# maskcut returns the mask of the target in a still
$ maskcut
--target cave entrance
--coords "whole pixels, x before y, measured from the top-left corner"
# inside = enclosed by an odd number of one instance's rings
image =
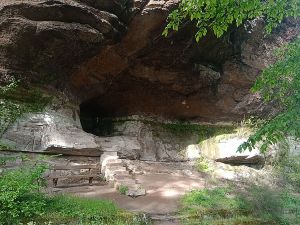
[[[80,105],[80,119],[82,127],[85,132],[93,134],[97,136],[112,136],[114,131],[113,124],[113,120],[112,113],[109,112],[102,108],[99,108],[99,106],[94,104],[96,103],[92,100],[88,100],[90,101],[85,102]]]

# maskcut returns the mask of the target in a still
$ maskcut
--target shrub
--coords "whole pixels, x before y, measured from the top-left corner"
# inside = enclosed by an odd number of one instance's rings
[[[208,161],[204,158],[206,157],[201,156],[203,157],[200,157],[197,161],[197,167],[198,171],[203,172],[208,172],[210,170]]]
[[[291,185],[296,191],[300,192],[300,157],[298,156],[293,157],[287,156],[289,157],[286,157],[280,166],[279,169],[285,182],[286,183]]]
[[[18,224],[23,218],[28,219],[35,216],[43,214],[45,212],[46,200],[45,198],[39,191],[42,186],[43,182],[41,176],[45,170],[45,165],[34,165],[34,166],[12,170],[7,171],[3,173],[0,177],[0,224]]]
[[[151,224],[137,215],[120,210],[115,204],[109,201],[81,198],[62,195],[52,196],[48,196],[41,191],[44,185],[44,180],[42,176],[47,166],[40,164],[31,164],[18,169],[8,170],[1,174],[0,179],[0,225],[7,225],[26,224],[37,225],[41,224],[48,225],[108,225],[134,225]],[[4,163],[9,159],[3,158]]]
[[[128,191],[128,187],[123,185],[121,185],[118,189],[118,190],[121,194],[126,195],[127,191]]]

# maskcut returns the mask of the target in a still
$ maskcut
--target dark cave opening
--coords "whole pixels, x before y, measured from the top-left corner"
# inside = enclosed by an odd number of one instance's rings
[[[105,110],[92,103],[93,101],[90,100],[80,105],[80,119],[82,127],[84,131],[95,135],[98,136],[111,136],[114,130],[113,129],[113,121],[112,117],[109,116],[109,112],[105,112]]]

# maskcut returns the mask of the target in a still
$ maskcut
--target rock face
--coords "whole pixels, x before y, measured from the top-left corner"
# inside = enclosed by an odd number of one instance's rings
[[[70,104],[66,96],[60,96],[53,100],[52,104],[47,107],[44,112],[38,113],[29,113],[25,115],[6,131],[2,137],[1,142],[9,146],[14,150],[22,151],[35,152],[49,151],[50,152],[68,155],[100,156],[102,152],[100,147],[95,140],[95,136],[87,133],[82,130],[78,113],[78,106]]]
[[[264,115],[270,112],[271,108],[263,105],[260,97],[250,94],[249,90],[260,71],[273,61],[271,52],[278,46],[294,37],[299,31],[294,22],[287,22],[272,36],[264,38],[262,33],[263,27],[262,21],[258,20],[249,24],[249,33],[243,28],[235,30],[228,34],[226,41],[209,35],[198,44],[194,43],[191,27],[184,27],[181,32],[175,33],[166,39],[160,36],[164,23],[159,21],[157,14],[164,15],[164,7],[153,10],[148,4],[139,15],[139,23],[134,23],[134,19],[128,26],[128,31],[120,43],[108,47],[97,55],[83,64],[81,69],[72,76],[73,87],[83,100],[81,107],[82,111],[98,111],[99,116],[124,116],[137,114],[158,115],[173,119],[195,119],[205,121],[211,121],[238,120],[245,115],[254,114]],[[140,26],[152,28],[150,30],[146,29],[140,36]],[[148,44],[144,43],[148,38]]]
[[[0,47],[0,76],[2,85],[14,79],[20,79],[54,86],[60,90],[67,90],[79,99],[83,111],[92,111],[104,116],[125,116],[137,114],[157,115],[175,119],[195,119],[206,121],[236,120],[242,118],[245,113],[263,113],[269,110],[262,106],[258,96],[249,95],[249,89],[258,73],[272,61],[271,53],[274,48],[296,36],[299,31],[295,21],[287,21],[272,35],[266,38],[262,34],[262,21],[258,20],[250,22],[240,29],[232,29],[224,39],[217,39],[211,33],[197,44],[193,39],[194,29],[191,24],[184,25],[179,33],[173,33],[167,38],[160,36],[169,12],[177,6],[178,0],[151,1],[145,0],[114,1],[104,0],[91,1],[87,0],[34,0],[3,0],[0,4]]]
[[[121,121],[114,123],[114,131],[112,135],[123,135],[129,137],[136,138],[139,144],[140,148],[138,151],[128,151],[128,147],[123,149],[125,150],[119,152],[120,157],[123,158],[136,159],[150,161],[184,161],[198,157],[192,154],[193,150],[195,150],[197,155],[197,149],[192,149],[192,145],[197,143],[198,136],[193,133],[184,134],[186,133],[176,133],[164,128],[163,124],[140,121],[129,121]]]
[[[117,151],[121,157],[146,160],[182,160],[199,156],[199,151],[192,135],[190,139],[170,141],[173,137],[157,128],[141,123],[133,123],[134,129],[124,125],[119,127],[121,135],[114,134],[116,137],[97,137],[82,130],[79,117],[85,116],[93,118],[144,115],[183,120],[194,120],[208,122],[238,120],[249,114],[266,115],[272,108],[263,105],[259,97],[249,93],[249,89],[260,71],[273,61],[271,51],[283,43],[291,40],[299,34],[299,21],[286,20],[271,36],[264,37],[262,33],[263,22],[259,20],[246,23],[244,27],[233,29],[222,39],[217,39],[210,33],[197,44],[193,37],[195,31],[192,25],[188,23],[182,27],[180,32],[170,34],[167,39],[161,36],[168,13],[178,5],[178,0],[130,0],[126,1],[120,0],[1,0],[0,5],[0,85],[7,84],[14,80],[21,80],[24,85],[38,85],[44,88],[53,88],[55,93],[61,93],[57,99],[59,103],[53,102],[42,113],[28,114],[21,118],[3,135],[2,140],[20,150],[41,151],[45,150],[60,153],[77,152],[76,154],[98,155],[105,151]],[[182,154],[183,146],[190,146],[189,150]]]
[[[5,0],[0,2],[0,38],[0,73],[1,83],[9,82],[12,79],[28,79],[35,82],[46,83],[51,80],[56,85],[60,84],[54,80],[65,81],[66,77],[75,66],[86,59],[97,53],[102,46],[114,42],[120,38],[121,33],[125,31],[125,27],[116,15],[91,7],[83,3],[88,1],[36,0],[17,0],[13,1],[9,0]]]

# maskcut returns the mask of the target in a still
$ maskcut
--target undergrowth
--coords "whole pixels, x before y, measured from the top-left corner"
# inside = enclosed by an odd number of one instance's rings
[[[127,191],[128,191],[128,187],[123,185],[122,185],[118,187],[118,190],[120,194],[126,195]]]
[[[276,170],[281,179],[281,185],[300,193],[300,155],[296,153],[291,152],[291,143],[283,142],[279,145],[279,149],[277,151],[277,155],[275,155],[275,159],[273,159],[269,162]]]
[[[183,216],[183,224],[188,225],[295,225],[300,224],[300,198],[284,191],[273,190],[267,187],[257,186],[253,185],[241,191],[236,188],[231,187],[197,190],[195,190],[185,195],[182,201],[182,206],[181,213]]]
[[[209,163],[206,158],[202,156],[202,158],[201,156],[198,160],[197,158],[197,170],[201,172],[207,172],[211,169],[209,165]]]
[[[38,225],[42,224],[47,225],[108,225],[148,225],[152,224],[143,217],[121,210],[115,204],[110,201],[102,200],[90,199],[75,197],[64,195],[49,196],[44,193],[45,180],[43,175],[47,168],[44,164],[34,163],[30,163],[20,168],[7,170],[1,173],[0,180],[0,225],[10,225],[25,224]],[[2,164],[6,161],[11,159],[4,158]]]

